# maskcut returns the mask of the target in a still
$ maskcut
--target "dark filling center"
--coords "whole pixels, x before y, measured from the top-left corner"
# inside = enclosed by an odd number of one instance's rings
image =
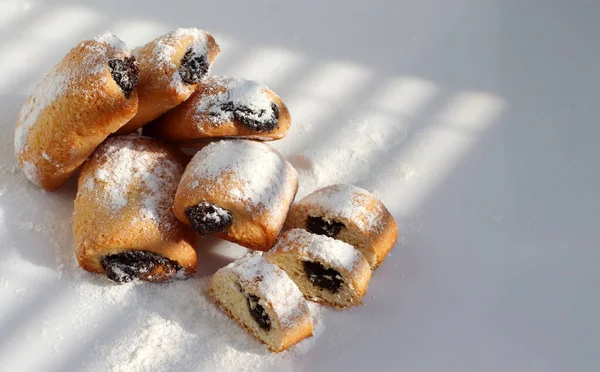
[[[154,253],[142,251],[127,251],[120,253],[106,256],[101,259],[101,264],[104,269],[107,276],[110,280],[120,283],[129,282],[135,278],[144,279],[149,278],[155,269],[162,268],[166,276],[170,277],[175,275],[182,267],[176,262]]]
[[[246,294],[248,307],[250,313],[253,318],[262,329],[268,331],[271,329],[271,320],[263,307],[258,303],[259,299],[256,295]]]
[[[201,235],[206,235],[221,231],[232,224],[232,215],[230,211],[209,203],[203,202],[195,206],[188,207],[185,211],[186,215],[188,218],[193,229],[197,231]]]
[[[322,265],[318,262],[304,261],[303,264],[304,270],[309,280],[312,284],[324,289],[331,291],[333,293],[337,293],[339,290],[343,282],[343,280],[339,272],[333,269],[327,269]]]
[[[344,225],[342,223],[334,221],[327,221],[320,217],[316,217],[308,216],[306,224],[309,232],[320,235],[324,235],[330,237],[334,237],[338,235]]]
[[[254,108],[242,105],[236,105],[230,101],[221,105],[221,110],[224,111],[232,112],[235,119],[243,124],[253,131],[262,132],[272,131],[274,129],[278,126],[279,110],[278,106],[273,102],[271,102],[271,106],[272,110],[271,114],[267,117],[267,110]]]
[[[184,82],[190,84],[196,84],[200,82],[208,72],[210,66],[206,55],[197,53],[191,49],[189,49],[182,58],[181,63],[179,70],[179,74]]]
[[[126,98],[129,98],[139,81],[139,66],[134,56],[124,57],[124,60],[114,59],[109,60],[109,66],[112,77],[122,90]]]

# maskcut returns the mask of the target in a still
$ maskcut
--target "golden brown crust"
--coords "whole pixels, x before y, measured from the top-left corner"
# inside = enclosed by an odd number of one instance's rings
[[[17,135],[24,121],[36,120],[26,135],[26,146],[22,149],[16,149],[17,160],[30,180],[40,187],[48,191],[53,191],[59,188],[105,138],[119,128],[135,115],[138,107],[137,90],[133,91],[128,99],[112,77],[108,63],[109,59],[122,59],[129,56],[129,52],[113,47],[105,42],[94,39],[84,41],[70,51],[40,83],[26,102],[17,122]],[[48,86],[52,84],[52,79],[66,79],[67,87],[42,109],[36,119],[29,117],[35,109],[36,90],[44,91],[43,85]],[[38,101],[44,97],[37,97]]]
[[[137,114],[116,133],[121,134],[126,134],[134,131],[178,105],[187,100],[199,84],[190,84],[182,81],[173,74],[178,74],[182,60],[187,51],[196,43],[198,43],[198,38],[205,38],[207,57],[211,65],[220,53],[220,48],[211,34],[195,29],[179,29],[166,35],[160,37],[143,46],[139,51],[138,56],[140,71],[140,80],[138,88],[139,102],[139,108]],[[168,55],[164,55],[164,48],[168,48],[173,52]],[[162,58],[168,58],[168,61],[163,61]],[[157,56],[161,51],[163,55]],[[156,48],[160,42],[160,48]]]
[[[298,228],[308,230],[307,223],[307,216],[321,217],[343,223],[345,227],[335,238],[353,245],[363,253],[369,262],[373,271],[377,269],[397,242],[398,230],[395,220],[387,208],[373,195],[362,194],[360,200],[361,214],[351,217],[339,215],[321,203],[312,201],[313,195],[318,195],[322,197],[330,193],[333,188],[346,185],[331,185],[315,191],[292,206],[287,217],[283,230]],[[379,222],[371,228],[364,228],[370,218]]]
[[[246,146],[243,142],[251,146],[258,146],[265,149],[271,156],[275,155],[280,158],[279,169],[274,169],[270,177],[282,177],[281,184],[269,186],[278,189],[273,191],[274,205],[270,206],[265,206],[261,204],[254,205],[229,192],[233,190],[243,190],[246,185],[254,180],[241,179],[234,169],[225,169],[219,174],[217,183],[211,177],[206,178],[196,172],[195,168],[204,166],[202,160],[197,156],[202,156],[204,151],[222,151],[217,148],[220,143],[214,143],[200,150],[192,160],[186,169],[177,190],[174,203],[174,212],[178,219],[186,224],[191,225],[185,212],[188,207],[195,206],[203,202],[207,202],[228,210],[232,213],[233,224],[225,229],[223,233],[216,233],[217,236],[253,250],[266,251],[272,247],[285,221],[285,217],[295,196],[298,186],[298,182],[296,173],[292,166],[276,151],[265,144],[248,141],[235,141],[240,146]],[[228,144],[233,145],[233,141],[220,141]],[[260,163],[261,159],[251,159]]]
[[[265,86],[263,92],[277,107],[279,111],[278,125],[273,131],[259,132],[251,129],[242,123],[234,119],[221,122],[217,125],[213,124],[208,113],[198,114],[197,107],[201,102],[211,96],[226,92],[226,88],[215,81],[220,77],[210,78],[199,85],[189,99],[147,126],[143,134],[179,143],[192,144],[198,141],[217,138],[244,138],[265,141],[277,140],[286,136],[291,124],[291,117],[288,108],[277,94]]]
[[[185,277],[196,273],[197,262],[196,253],[193,247],[194,235],[189,228],[176,219],[170,208],[175,190],[185,165],[185,156],[178,150],[170,147],[157,140],[136,136],[112,137],[98,148],[83,166],[79,176],[73,219],[73,228],[75,239],[75,253],[81,267],[92,272],[105,272],[100,262],[103,256],[130,251],[143,251],[153,253],[177,262],[184,270]],[[118,173],[122,164],[115,164],[119,151],[126,151],[125,147],[136,153],[124,159],[130,159],[128,166],[140,170],[139,174],[127,174],[129,183],[125,186],[126,202],[116,208],[111,202],[111,197],[115,195],[116,184],[102,175]],[[151,280],[157,281],[173,279],[162,274],[159,268]],[[153,190],[151,184],[159,179],[164,182]],[[150,181],[150,187],[146,182],[151,177],[157,178]],[[145,160],[140,160],[142,152]],[[151,206],[147,203],[151,199]]]
[[[273,248],[263,255],[266,259],[277,265],[282,269],[287,272],[289,277],[295,282],[308,300],[339,309],[344,309],[363,304],[361,300],[367,292],[372,273],[369,263],[363,255],[352,246],[330,238],[313,234],[301,229],[284,231],[279,237],[277,243]],[[304,269],[296,265],[304,261],[318,262],[325,267],[335,270],[341,274],[346,285],[350,286],[350,296],[337,296],[338,302],[330,301],[326,298],[332,294],[325,290],[319,289],[306,279]],[[347,257],[347,249],[354,253],[352,263],[336,260],[338,256]]]
[[[233,315],[216,296],[213,290],[212,284],[209,292],[212,299],[225,314],[234,321],[242,328],[252,335],[253,335],[255,339],[267,347],[271,351],[276,353],[281,352],[303,340],[304,339],[313,335],[313,329],[312,320],[309,313],[305,313],[302,318],[297,323],[298,325],[294,328],[282,328],[283,335],[283,339],[281,344],[278,348],[274,348],[269,345],[256,334],[253,329],[249,327],[235,317]]]

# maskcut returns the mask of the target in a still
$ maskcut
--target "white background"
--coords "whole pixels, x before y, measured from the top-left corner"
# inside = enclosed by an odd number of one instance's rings
[[[406,1],[140,1],[0,1],[0,371],[130,370],[135,369],[223,370],[252,369],[361,371],[370,370],[437,371],[597,371],[600,366],[600,256],[598,232],[600,216],[599,114],[600,4],[594,1],[440,0]],[[286,100],[294,120],[288,138],[273,144],[302,172],[300,197],[320,186],[336,182],[352,182],[377,194],[395,215],[404,238],[373,278],[363,307],[341,312],[317,308],[319,332],[308,344],[274,357],[225,318],[201,294],[206,282],[203,278],[244,251],[213,239],[199,241],[200,274],[186,284],[115,286],[78,268],[72,254],[71,217],[75,186],[73,180],[57,193],[44,193],[31,186],[14,166],[13,135],[15,118],[31,87],[77,42],[109,29],[134,47],[174,28],[195,26],[213,32],[223,51],[212,73],[238,75],[264,82]]]

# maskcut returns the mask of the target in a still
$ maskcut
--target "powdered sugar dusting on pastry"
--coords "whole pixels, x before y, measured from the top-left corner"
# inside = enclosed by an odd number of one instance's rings
[[[150,140],[139,136],[132,135],[121,137],[115,137],[108,140],[98,149],[100,161],[92,180],[86,179],[82,181],[85,188],[95,188],[100,184],[104,184],[103,191],[97,195],[116,213],[131,202],[141,203],[140,214],[142,218],[151,219],[158,223],[163,223],[168,220],[164,217],[171,214],[171,208],[178,181],[173,179],[179,177],[183,171],[183,166],[172,159],[170,154],[166,151],[158,151],[154,148],[148,147],[145,142]],[[140,200],[132,200],[129,195],[134,184],[143,184]]]
[[[249,117],[254,120],[258,121],[273,117],[272,102],[265,93],[267,87],[254,81],[236,77],[231,77],[218,76],[208,78],[203,84],[207,87],[203,95],[198,98],[196,109],[196,115],[201,116],[208,116],[210,122],[215,125],[233,121],[234,117],[233,111],[229,110],[224,110],[223,106],[229,103],[233,103],[233,107],[239,107],[241,106],[250,108],[252,112],[259,113],[263,112],[262,116],[257,114]],[[204,120],[198,120],[199,124]]]
[[[39,179],[39,171],[37,167],[32,162],[26,161],[22,163],[22,168],[23,172],[27,178],[36,184],[37,184],[37,180]]]
[[[14,141],[15,153],[18,154],[26,150],[27,146],[27,140],[30,130],[36,123],[40,113],[53,104],[65,91],[68,85],[69,77],[67,73],[59,68],[59,65],[55,65],[52,69],[34,89],[22,108],[19,115],[19,123],[16,128]]]
[[[287,210],[277,207],[282,200],[291,200],[295,192],[295,182],[290,182],[290,178],[296,180],[296,171],[281,155],[267,145],[262,143],[245,140],[230,140],[211,143],[196,154],[188,166],[185,177],[192,177],[189,181],[185,178],[181,183],[190,182],[200,179],[199,187],[211,188],[213,184],[221,187],[223,176],[230,176],[240,184],[231,186],[226,196],[234,201],[246,204],[249,212],[258,213],[268,209],[272,221],[284,220]]]
[[[309,259],[318,259],[318,260],[336,267],[341,267],[348,271],[352,271],[355,266],[365,259],[361,252],[356,249],[351,245],[341,241],[322,235],[313,234],[303,229],[292,229],[285,233],[277,242],[272,251],[280,250],[284,252],[294,249],[298,249],[299,253]]]
[[[298,204],[318,205],[323,209],[355,223],[358,228],[364,231],[378,231],[382,229],[382,223],[381,218],[382,212],[380,203],[371,203],[376,197],[367,191],[354,185],[342,184],[337,184],[320,189],[310,194],[300,201]],[[375,210],[369,210],[366,206],[372,206]]]
[[[23,153],[30,150],[28,147],[29,135],[34,126],[45,124],[38,121],[40,114],[47,109],[52,110],[55,103],[58,99],[69,92],[74,86],[83,91],[97,94],[103,90],[98,88],[107,84],[108,80],[103,74],[110,73],[108,64],[109,58],[109,50],[111,55],[130,55],[125,43],[109,32],[85,41],[79,44],[92,51],[84,55],[76,69],[71,65],[71,61],[64,59],[53,67],[50,71],[35,87],[21,109],[16,127],[14,140],[15,154],[20,160],[25,175],[35,184],[39,184],[39,170],[32,171],[39,166],[35,160],[34,154],[58,167],[62,164],[52,163],[51,156],[45,151],[49,149],[34,149],[38,154],[29,153],[27,160],[22,159]],[[93,75],[97,83],[86,86],[77,83]],[[26,161],[30,162],[25,166]]]
[[[173,60],[174,56],[177,51],[174,46],[181,37],[192,37],[194,41],[190,48],[194,52],[200,55],[206,55],[208,52],[208,46],[207,35],[205,31],[195,28],[179,28],[155,40],[155,45],[150,56],[151,60],[148,62],[159,71],[170,70],[174,70],[170,77],[170,86],[180,94],[187,90],[192,89],[193,86],[184,83],[178,70],[176,64]]]
[[[94,40],[100,43],[108,44],[112,48],[120,52],[129,54],[129,50],[125,42],[120,39],[110,32],[106,32],[102,34],[95,37]]]
[[[283,326],[289,326],[293,325],[295,321],[307,311],[307,304],[301,292],[295,284],[283,270],[257,253],[251,253],[226,266],[226,269],[232,270],[243,284],[248,288],[254,291],[260,298],[259,304],[264,304],[265,300],[273,309],[280,319]]]

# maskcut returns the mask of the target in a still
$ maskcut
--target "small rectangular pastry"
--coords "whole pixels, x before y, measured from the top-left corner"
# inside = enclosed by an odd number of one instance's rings
[[[139,62],[140,76],[138,87],[139,106],[137,114],[116,133],[126,134],[134,131],[185,101],[190,97],[202,79],[206,77],[212,64],[219,54],[221,50],[211,34],[196,28],[179,28],[148,43],[134,52]]]
[[[243,138],[266,141],[284,138],[287,133],[291,124],[290,114],[286,106],[278,95],[265,86],[253,81],[235,77],[214,76],[203,80],[188,100],[175,108],[145,128],[145,134],[184,144],[192,144],[198,141],[212,138],[225,137]]]
[[[396,222],[386,207],[373,195],[367,191],[356,186],[344,184],[337,184],[328,186],[315,191],[293,205],[290,210],[285,225],[285,229],[301,228],[313,233],[328,236],[349,243],[362,252],[373,270],[379,266],[396,243],[398,234]]]
[[[83,41],[69,52],[36,86],[22,108],[17,121],[14,140],[15,152],[19,165],[28,179],[37,186],[49,191],[57,190],[77,169],[102,141],[122,126],[136,114],[138,107],[138,98],[136,88],[139,77],[138,64],[123,41],[108,32],[95,38]]]
[[[258,253],[251,253],[241,258],[217,271],[211,279],[210,292],[213,299],[225,312],[241,326],[251,333],[272,351],[279,352],[312,335],[313,325],[307,302],[298,288],[283,270],[268,261]]]
[[[322,235],[313,234],[301,229],[291,229],[282,234],[273,248],[264,255],[266,259],[276,264],[286,272],[308,299],[327,305],[340,308],[345,308],[361,304],[362,297],[366,294],[371,275],[371,270],[368,262],[362,254],[352,246],[341,241]]]
[[[186,168],[176,193],[174,204],[175,215],[183,222],[189,225],[201,235],[213,234],[251,249],[265,251],[271,248],[281,230],[290,206],[295,196],[298,184],[296,171],[279,153],[264,143],[245,140],[225,140],[212,143],[198,151]]]
[[[127,282],[134,279],[150,281],[165,281],[189,277],[197,271],[197,257],[193,246],[194,232],[176,218],[172,210],[174,196],[186,162],[185,155],[155,139],[131,135],[110,138],[96,150],[83,166],[78,179],[78,190],[74,206],[73,223],[76,256],[81,267],[87,271],[103,273],[114,282]]]

